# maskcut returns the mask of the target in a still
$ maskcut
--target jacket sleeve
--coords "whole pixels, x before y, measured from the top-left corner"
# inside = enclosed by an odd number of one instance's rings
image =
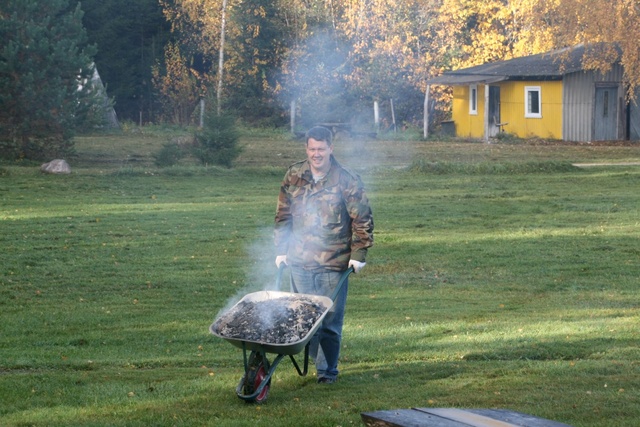
[[[367,250],[373,245],[374,238],[373,234],[374,228],[373,214],[363,185],[360,179],[358,178],[352,180],[346,191],[345,198],[346,207],[352,222],[351,259],[362,262],[366,261]]]

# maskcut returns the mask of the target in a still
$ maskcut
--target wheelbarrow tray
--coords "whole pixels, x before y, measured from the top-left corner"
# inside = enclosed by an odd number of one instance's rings
[[[286,297],[306,298],[322,306],[324,310],[320,317],[314,323],[307,334],[301,339],[295,342],[282,344],[258,341],[245,340],[237,338],[220,335],[215,327],[217,320],[212,324],[209,329],[212,334],[227,341],[231,344],[239,348],[246,350],[273,353],[285,355],[294,355],[302,351],[306,345],[311,339],[332,307],[334,302],[331,298],[324,296],[276,291],[260,291],[245,295],[241,300],[232,307],[229,311],[233,311],[239,305],[246,302],[253,303]],[[241,310],[237,311],[241,316]]]

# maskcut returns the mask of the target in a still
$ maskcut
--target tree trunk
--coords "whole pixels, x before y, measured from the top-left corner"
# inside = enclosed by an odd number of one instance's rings
[[[397,131],[395,113],[393,99],[392,97],[390,100],[390,104],[392,119],[392,124],[394,132],[394,133]]]
[[[376,132],[380,132],[379,107],[378,101],[374,101],[374,128]]]
[[[216,95],[217,101],[217,114],[220,115],[221,113],[222,87],[223,87],[224,59],[225,33],[226,21],[226,16],[227,0],[223,0],[222,7],[221,22],[219,55],[218,74],[217,91]]]
[[[424,104],[423,109],[424,107],[423,116],[423,137],[425,140],[428,136],[429,116],[429,99],[430,85],[427,85],[425,95]]]
[[[296,116],[295,118],[296,112],[296,102],[297,101],[293,100],[290,103],[290,129],[292,134],[295,134],[295,122]]]

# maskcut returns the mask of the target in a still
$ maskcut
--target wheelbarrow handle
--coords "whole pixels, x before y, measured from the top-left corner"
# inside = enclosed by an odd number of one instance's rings
[[[342,275],[338,283],[331,296],[331,300],[335,301],[343,285],[346,281],[349,275],[353,272],[354,272],[354,268],[353,267],[349,267]]]

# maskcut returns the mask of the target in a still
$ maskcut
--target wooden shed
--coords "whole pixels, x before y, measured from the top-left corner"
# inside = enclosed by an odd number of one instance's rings
[[[636,102],[625,102],[626,87],[623,82],[623,67],[617,62],[611,64],[610,70],[605,73],[583,69],[583,58],[588,49],[597,49],[598,45],[586,47],[581,45],[572,48],[508,60],[447,72],[428,81],[427,96],[431,85],[453,85],[452,117],[456,136],[490,139],[501,131],[523,138],[536,137],[561,140],[586,142],[608,140],[640,139],[640,112]]]

